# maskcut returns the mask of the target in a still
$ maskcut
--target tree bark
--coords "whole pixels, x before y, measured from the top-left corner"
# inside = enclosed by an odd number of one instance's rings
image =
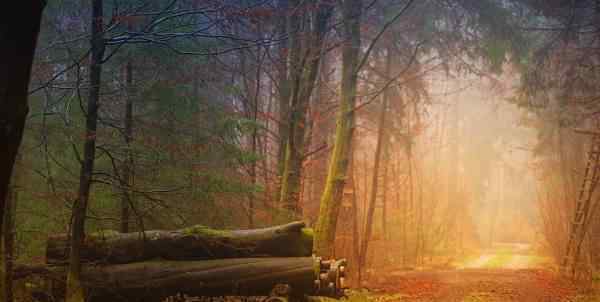
[[[200,261],[155,261],[103,266],[91,265],[82,265],[81,281],[86,290],[88,302],[119,301],[138,302],[160,302],[171,296],[182,294],[190,296],[222,296],[229,295],[252,296],[266,296],[278,284],[287,284],[300,293],[313,293],[314,282],[317,278],[315,271],[315,260],[311,257],[294,257],[292,258],[243,258]],[[64,295],[63,283],[66,273],[63,267],[38,267],[32,268],[22,267],[16,275],[25,276],[34,273],[44,275],[51,280],[56,280],[53,295],[59,298]]]
[[[308,123],[306,115],[309,108],[310,100],[315,86],[322,54],[322,47],[328,22],[333,10],[331,4],[319,3],[318,9],[312,17],[312,26],[313,30],[310,34],[308,43],[304,47],[304,54],[300,61],[292,65],[292,76],[290,104],[291,104],[287,138],[281,183],[280,204],[284,205],[295,218],[303,216],[300,207],[300,198],[306,131]]]
[[[306,229],[304,222],[294,222],[289,224],[267,228],[247,230],[216,230],[201,226],[195,226],[184,229],[171,231],[157,230],[129,233],[121,233],[109,231],[88,235],[80,248],[81,261],[120,264],[160,258],[172,260],[193,260],[265,256],[286,257],[295,257],[310,256],[312,251],[312,233],[310,229]],[[47,263],[54,264],[66,263],[69,252],[69,241],[66,233],[49,237],[46,254]]]
[[[381,162],[382,153],[385,147],[386,143],[385,128],[388,99],[389,96],[387,90],[383,94],[380,114],[378,124],[377,140],[375,154],[373,171],[369,201],[367,212],[365,230],[361,245],[359,266],[364,267],[366,266],[366,262],[369,242],[371,238],[375,208],[377,197],[379,181],[379,170]],[[390,58],[388,54],[386,61],[386,77],[389,77],[390,65]]]
[[[126,148],[125,157],[122,168],[122,181],[121,185],[122,189],[121,202],[120,232],[125,233],[129,232],[130,210],[130,206],[133,201],[131,190],[133,174],[133,156],[132,152],[133,130],[133,100],[135,93],[133,81],[133,63],[131,58],[127,61],[125,69],[126,87],[127,91],[125,108],[124,127],[124,133]]]
[[[281,15],[279,22],[281,36],[287,36],[287,43],[281,43],[279,49],[278,80],[278,87],[277,87],[279,102],[279,110],[278,133],[279,139],[278,143],[277,166],[277,175],[281,178],[277,181],[280,183],[284,168],[284,162],[288,131],[287,122],[289,113],[290,83],[288,62],[295,58],[298,50],[296,43],[297,39],[293,29],[297,21],[293,16],[287,16],[291,13],[289,0],[280,0],[278,3],[278,9]],[[281,184],[279,183],[276,188],[274,197],[276,201],[280,201]]]
[[[360,241],[359,226],[358,207],[357,194],[357,190],[355,174],[356,169],[354,155],[354,150],[351,154],[350,173],[350,179],[353,193],[352,198],[352,217],[353,221],[352,226],[352,239],[353,260],[356,264],[360,264]],[[363,268],[359,265],[355,265],[357,274],[356,278],[356,286],[359,288],[362,280],[362,274]]]
[[[342,57],[342,81],[340,107],[338,113],[334,146],[331,155],[326,183],[320,202],[320,210],[315,232],[314,247],[315,254],[327,258],[332,256],[334,252],[334,244],[338,215],[351,151],[354,128],[354,112],[356,99],[358,63],[361,42],[360,37],[360,23],[362,11],[361,0],[346,0],[342,2],[343,32]]]
[[[243,258],[200,261],[154,261],[102,266],[86,265],[82,266],[82,284],[87,288],[87,302],[117,301],[140,302],[158,302],[172,296],[179,295],[211,297],[218,296],[270,296],[275,285],[285,284],[291,286],[291,296],[316,295],[339,297],[345,287],[344,284],[346,260],[326,261],[311,257],[287,257],[285,258]],[[34,275],[40,276],[53,282],[53,297],[60,299],[64,294],[65,267],[59,266],[22,266],[15,269],[15,275],[22,278]]]
[[[14,218],[17,200],[18,198],[18,192],[16,187],[18,182],[18,177],[16,174],[13,178],[14,183],[11,187],[9,191],[5,206],[4,218],[2,228],[0,235],[0,265],[5,268],[0,275],[2,284],[0,286],[2,292],[3,302],[11,302],[14,300],[13,289],[13,278],[12,274],[14,261]]]
[[[302,258],[249,258],[187,262],[158,262],[136,263],[117,266],[110,266],[99,269],[92,269],[85,272],[84,281],[90,292],[90,301],[114,301],[119,296],[125,301],[131,302],[138,301],[162,301],[169,296],[184,293],[190,296],[255,295],[268,295],[275,285],[282,283],[286,283],[299,292],[311,292],[315,278],[314,261],[310,256]]]
[[[10,9],[5,8],[0,15],[0,77],[0,140],[2,147],[0,154],[0,226],[4,225],[6,204],[9,197],[10,180],[20,144],[22,139],[28,108],[27,98],[31,72],[43,9],[46,1],[19,1],[11,4]],[[2,278],[10,278],[10,272],[5,266],[5,261],[0,266],[0,274]],[[0,283],[0,301],[6,301],[5,281]],[[0,229],[0,238],[3,237],[3,230]]]
[[[85,301],[85,294],[81,282],[81,259],[80,248],[83,246],[85,234],[85,220],[94,166],[96,142],[96,134],[100,91],[101,75],[101,66],[105,47],[103,37],[103,0],[92,0],[92,16],[91,24],[92,28],[91,41],[90,68],[89,80],[90,82],[89,94],[87,102],[87,109],[85,139],[83,160],[81,166],[80,179],[78,197],[73,206],[72,223],[71,228],[69,262],[69,269],[67,277],[67,287],[66,302],[81,302]]]
[[[383,152],[384,152],[384,161],[385,161],[383,169],[382,188],[381,196],[382,200],[382,238],[387,242],[389,236],[388,233],[388,215],[387,211],[388,201],[388,183],[389,169],[388,165],[389,161],[389,144],[385,144]]]
[[[448,193],[447,198],[448,206],[453,212],[450,223],[452,227],[449,233],[449,237],[459,238],[459,230],[458,225],[461,223],[456,219],[463,213],[459,213],[459,206],[456,204],[459,199],[458,193],[459,191],[459,178],[460,176],[458,172],[459,162],[459,148],[460,136],[459,132],[460,123],[459,125],[460,114],[458,100],[452,106],[451,120],[448,138],[449,142],[451,142],[449,148],[448,167],[447,171]],[[455,244],[453,244],[453,250],[458,251]],[[412,188],[412,182],[411,184],[411,190]]]

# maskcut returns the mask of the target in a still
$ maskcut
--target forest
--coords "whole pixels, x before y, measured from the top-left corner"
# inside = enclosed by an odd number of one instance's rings
[[[151,302],[233,301],[264,302],[541,301],[600,302],[600,132],[600,0],[11,0],[0,12],[0,302],[98,302],[102,301]]]

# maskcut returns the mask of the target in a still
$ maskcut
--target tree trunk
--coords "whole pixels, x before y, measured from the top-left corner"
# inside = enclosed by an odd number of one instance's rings
[[[410,218],[410,222],[406,224],[407,226],[406,233],[407,231],[406,243],[408,246],[408,228],[413,228],[415,220],[413,216],[414,210],[414,190],[413,155],[413,139],[411,131],[411,114],[409,109],[406,116],[407,118],[407,132],[409,139],[407,147],[407,156],[408,174],[408,178],[409,192],[407,209],[405,212]],[[416,265],[416,258],[414,263]],[[416,243],[415,246],[419,246]],[[415,257],[417,257],[416,252]]]
[[[366,262],[369,242],[371,238],[373,225],[373,221],[377,197],[379,181],[379,169],[381,162],[381,156],[386,143],[385,128],[388,99],[387,88],[383,95],[378,125],[378,130],[372,178],[369,202],[366,219],[365,232],[362,241],[359,266],[364,267],[366,266]],[[386,66],[386,76],[389,76],[390,59],[388,55]]]
[[[126,148],[126,154],[122,169],[122,184],[121,207],[120,232],[125,233],[129,232],[130,210],[130,206],[133,201],[131,190],[133,174],[133,156],[132,152],[133,130],[133,100],[135,93],[133,85],[133,66],[132,59],[129,59],[126,65],[126,81],[127,91],[124,122],[124,132]]]
[[[140,301],[162,301],[166,298],[181,293],[190,296],[255,295],[268,295],[275,285],[285,282],[295,289],[301,292],[312,291],[313,283],[315,279],[314,260],[310,257],[303,258],[249,258],[187,262],[156,262],[136,263],[88,270],[84,274],[84,281],[90,292],[90,301],[115,301],[117,297],[129,302]]]
[[[299,293],[313,293],[314,282],[317,278],[315,271],[315,260],[311,257],[296,257],[292,258],[244,258],[201,261],[155,261],[106,266],[86,265],[82,267],[82,284],[86,289],[88,302],[115,301],[141,302],[162,301],[169,297],[180,294],[190,296],[223,296],[227,295],[262,296],[269,295],[270,291],[278,284],[288,284]],[[52,294],[60,298],[64,293],[61,285],[65,277],[64,267],[49,267],[32,269],[22,274],[16,273],[24,276],[32,272],[44,275],[49,279],[57,280],[55,290]]]
[[[69,262],[69,269],[67,277],[67,285],[66,302],[81,302],[85,301],[85,296],[81,282],[81,256],[80,252],[84,242],[85,232],[85,220],[94,166],[95,154],[99,96],[100,96],[101,68],[104,50],[103,31],[103,0],[92,0],[92,14],[91,23],[92,29],[91,39],[90,72],[89,78],[90,84],[87,106],[86,127],[83,160],[81,167],[78,197],[73,206],[72,223],[71,228]]]
[[[28,105],[27,100],[31,71],[42,13],[45,3],[44,1],[19,1],[11,4],[10,10],[6,7],[0,17],[0,67],[0,117],[0,140],[2,147],[0,154],[0,226],[4,225],[5,211],[10,189],[10,180],[20,144],[22,139],[26,119],[28,112]],[[7,262],[3,261],[0,265],[0,277],[4,280],[10,277],[11,272],[6,267]],[[3,280],[0,285],[0,301],[8,301],[6,284]],[[0,227],[0,240],[4,237],[4,232]]]
[[[248,198],[248,209],[247,213],[248,219],[248,226],[252,229],[255,225],[254,219],[255,205],[255,193],[250,191]],[[258,150],[258,132],[255,126],[253,130],[251,137],[251,145],[252,155],[257,154]],[[257,162],[253,161],[250,168],[250,180],[253,186],[257,186]],[[253,120],[256,124],[258,116],[258,105],[256,102],[254,105]]]
[[[460,176],[458,172],[459,164],[459,144],[460,140],[459,129],[459,122],[460,114],[458,100],[452,105],[452,109],[450,127],[448,137],[450,143],[449,150],[447,177],[448,187],[448,193],[447,198],[448,206],[452,211],[451,221],[449,222],[452,228],[449,232],[449,237],[458,238],[459,232],[458,226],[460,223],[457,218],[464,213],[459,213],[459,207],[457,204],[458,199],[459,183],[458,181]],[[453,244],[453,249],[457,250],[457,244]]]
[[[304,159],[309,162],[305,166],[305,179],[309,180],[303,183],[303,188],[307,193],[303,195],[303,218],[315,223],[318,215],[318,202],[325,185],[326,169],[322,168],[328,166],[328,153],[326,152],[329,138],[333,132],[333,127],[335,122],[330,119],[323,118],[328,112],[328,103],[332,96],[332,92],[328,88],[327,84],[332,80],[332,56],[323,51],[319,69],[319,73],[315,89],[316,96],[312,105],[309,111],[309,119],[310,127],[306,145],[310,147],[309,156]]]
[[[334,146],[331,155],[325,188],[321,197],[319,218],[316,225],[314,246],[314,250],[317,255],[327,258],[333,255],[338,213],[342,196],[351,149],[354,127],[354,112],[356,99],[358,63],[360,47],[360,18],[362,11],[361,0],[345,0],[342,5],[343,25],[343,40],[346,42],[342,44],[342,81],[340,107],[338,113]]]
[[[389,158],[389,152],[388,147],[390,146],[386,144],[383,148],[384,156],[383,176],[382,181],[382,190],[381,194],[382,202],[382,237],[385,242],[389,239],[387,225],[388,227],[388,215],[387,211],[388,195],[388,180],[389,172],[388,168]]]
[[[276,285],[286,284],[291,287],[291,296],[316,295],[339,297],[344,286],[345,269],[340,268],[346,266],[345,260],[331,261],[324,261],[311,257],[288,257],[286,258],[243,258],[200,261],[155,261],[106,266],[86,265],[82,267],[82,283],[86,288],[88,295],[88,302],[116,301],[141,302],[160,302],[171,296],[179,295],[211,297],[218,296],[269,296]],[[39,275],[55,281],[53,296],[60,298],[63,294],[65,272],[63,267],[35,267],[18,267],[14,275],[21,277]],[[333,283],[333,287],[328,286]]]
[[[396,204],[401,214],[400,217],[400,226],[399,224],[400,232],[400,244],[402,251],[407,251],[407,236],[406,232],[407,226],[407,219],[408,215],[407,213],[406,198],[402,199],[402,190],[404,186],[400,181],[400,161],[399,154],[397,154],[394,166],[394,174],[393,176],[395,188],[395,193]],[[406,252],[402,252],[402,266],[406,268],[407,262]]]
[[[279,48],[278,81],[279,114],[278,133],[279,138],[278,145],[277,168],[277,174],[280,179],[277,181],[280,182],[283,174],[288,131],[288,124],[290,89],[289,69],[288,62],[295,57],[298,50],[296,43],[297,40],[293,30],[295,26],[296,18],[288,16],[295,7],[290,10],[289,0],[279,0],[278,6],[281,16],[279,23],[281,36],[287,36],[287,43],[281,43]],[[280,201],[280,196],[281,188],[279,183],[275,191],[276,196],[274,196],[276,201]]]
[[[334,7],[325,3],[320,3],[317,10],[312,17],[313,30],[310,34],[309,43],[303,47],[305,51],[304,55],[299,62],[292,64],[292,76],[290,104],[291,104],[287,138],[281,183],[280,204],[285,205],[295,218],[301,217],[302,213],[300,207],[300,197],[306,130],[308,122],[306,117],[313,91],[315,86],[322,54],[322,47],[327,25]]]
[[[261,76],[263,63],[260,49],[257,49],[255,65],[248,64],[248,53],[242,49],[239,53],[240,63],[240,73],[246,94],[242,101],[245,117],[253,122],[255,126],[253,127],[252,132],[249,138],[250,149],[253,154],[257,154],[258,148],[258,122],[259,100],[261,89]],[[247,196],[248,200],[248,206],[245,212],[248,219],[248,227],[254,227],[255,196],[255,192],[249,192]],[[257,161],[253,160],[250,164],[247,171],[250,181],[253,186],[257,186]],[[239,34],[239,30],[236,25],[235,32]],[[261,32],[260,25],[257,31]]]
[[[416,257],[418,265],[422,266],[424,263],[424,253],[425,239],[424,228],[423,209],[423,205],[424,201],[423,196],[424,176],[422,172],[422,168],[416,165],[416,169],[418,172],[419,195],[418,204],[418,212],[416,226],[417,231],[416,250]]]
[[[351,170],[350,175],[353,194],[352,197],[352,217],[353,221],[352,228],[353,247],[352,245],[353,255],[353,260],[356,264],[357,282],[356,286],[359,288],[362,280],[362,275],[363,267],[357,264],[360,263],[360,245],[359,224],[357,195],[357,191],[355,173],[355,169],[354,150],[351,155]]]
[[[17,172],[15,170],[15,174],[13,177],[13,184],[10,189],[6,201],[2,229],[0,235],[0,264],[4,269],[0,275],[1,279],[0,289],[2,292],[3,301],[7,302],[11,302],[14,300],[13,291],[13,277],[12,275],[14,259],[14,218],[18,196],[17,186],[18,180]]]
[[[265,256],[286,257],[293,257],[310,256],[312,251],[312,233],[310,229],[305,229],[303,222],[294,222],[289,224],[267,228],[247,230],[216,230],[201,226],[195,226],[184,229],[171,231],[157,230],[129,233],[121,233],[109,231],[88,235],[85,241],[80,247],[81,262],[95,262],[121,264],[160,258],[172,260],[191,260]],[[46,258],[47,263],[60,264],[65,262],[69,253],[69,241],[66,233],[49,237],[47,245]]]

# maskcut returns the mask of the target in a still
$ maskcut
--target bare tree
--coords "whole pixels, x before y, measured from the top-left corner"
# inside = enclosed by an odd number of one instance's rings
[[[81,278],[81,246],[83,243],[85,235],[85,223],[92,180],[96,150],[96,139],[100,91],[102,64],[105,47],[103,36],[104,35],[103,10],[103,0],[92,0],[91,39],[91,48],[89,70],[89,77],[90,85],[87,103],[85,138],[83,159],[81,167],[78,196],[74,203],[73,207],[69,261],[69,266],[67,278],[67,285],[66,302],[81,302],[86,300]]]

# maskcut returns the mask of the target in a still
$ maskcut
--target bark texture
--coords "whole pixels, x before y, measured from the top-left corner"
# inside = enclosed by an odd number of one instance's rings
[[[123,160],[122,169],[121,187],[122,191],[121,200],[121,205],[120,232],[125,233],[129,232],[130,208],[133,202],[131,188],[133,184],[134,164],[132,151],[133,135],[133,99],[135,96],[135,92],[133,80],[133,60],[130,58],[127,63],[125,69],[125,75],[127,88],[127,92],[125,108],[124,125],[124,134],[126,149],[125,159]],[[132,29],[130,24],[130,30]]]
[[[268,295],[275,285],[284,283],[289,285],[297,292],[308,294],[313,292],[316,277],[315,260],[311,257],[292,257],[288,258],[244,258],[197,261],[154,261],[104,266],[82,265],[81,284],[86,288],[86,301],[91,302],[111,301],[144,302],[162,301],[168,297],[180,294],[191,296],[214,296],[237,295],[243,296]],[[64,281],[66,277],[65,267],[19,267],[16,276],[25,276],[32,273],[42,275],[51,280],[56,280],[52,295],[59,298],[64,296]]]
[[[315,234],[314,250],[317,255],[326,258],[332,257],[338,216],[350,156],[354,127],[354,110],[356,98],[357,80],[357,71],[360,48],[360,18],[362,9],[360,0],[345,0],[342,4],[343,26],[343,37],[346,42],[342,44],[342,81],[340,106],[337,121],[334,145],[330,159],[328,173],[324,190],[321,197],[319,217],[316,225]]]
[[[373,228],[373,222],[375,210],[379,189],[380,169],[382,162],[382,154],[385,147],[387,138],[385,133],[386,129],[386,122],[387,108],[389,100],[389,93],[387,89],[383,93],[378,126],[377,141],[376,146],[372,179],[369,199],[369,203],[366,216],[366,221],[365,230],[360,252],[360,259],[358,265],[361,267],[365,267],[367,258],[368,246],[371,239]],[[390,73],[391,63],[388,48],[388,53],[386,56],[386,72],[385,76],[389,77]],[[385,183],[382,189],[384,195],[385,193]],[[384,171],[384,184],[386,177]],[[386,169],[385,163],[383,169]]]
[[[17,174],[13,178],[13,184],[8,194],[5,206],[4,218],[0,238],[0,264],[3,268],[1,276],[1,283],[0,287],[2,290],[2,294],[0,295],[3,299],[0,301],[11,302],[14,300],[12,283],[13,285],[13,278],[12,274],[14,261],[14,231],[15,227],[14,222],[14,218],[18,193],[14,184],[17,183]]]
[[[227,231],[210,229],[204,226],[195,226],[175,231],[155,230],[142,232],[124,233],[109,231],[88,235],[80,248],[81,261],[119,264],[136,262],[159,258],[171,260],[189,260],[268,256],[277,257],[305,257],[311,255],[312,247],[312,230],[304,228],[304,222],[294,222],[286,225],[260,229]],[[69,241],[66,233],[49,237],[46,255],[47,263],[54,264],[60,264],[67,261],[69,253]]]
[[[307,115],[310,105],[310,101],[316,82],[322,55],[323,44],[329,18],[332,14],[334,7],[330,4],[320,2],[317,6],[316,11],[312,14],[310,19],[312,30],[308,35],[307,41],[303,44],[303,54],[292,67],[291,83],[290,110],[287,139],[285,149],[281,184],[280,203],[286,208],[297,218],[302,216],[300,205],[304,154],[306,145]]]
[[[272,296],[274,288],[285,284],[288,291],[286,295],[298,298],[308,295],[317,295],[333,297],[341,297],[345,288],[345,268],[347,264],[345,260],[326,261],[313,257],[286,257],[284,258],[243,258],[196,261],[153,261],[114,265],[99,266],[95,265],[82,265],[82,284],[86,289],[86,301],[91,302],[109,301],[146,302],[163,301],[168,297],[179,295],[211,297],[212,296]],[[66,268],[62,266],[20,266],[15,268],[15,276],[22,278],[33,276],[49,281],[51,293],[33,289],[32,295],[46,300],[55,299],[61,300],[65,291]]]
[[[278,77],[277,84],[279,113],[278,130],[278,134],[279,138],[278,143],[277,168],[277,173],[278,177],[282,177],[284,165],[288,131],[288,123],[290,106],[289,102],[290,96],[290,70],[289,63],[298,57],[299,48],[297,43],[298,19],[291,15],[290,4],[288,0],[280,0],[278,3],[278,10],[281,16],[279,21],[280,31],[280,35],[287,38],[287,43],[281,43],[279,48]],[[281,189],[279,185],[275,191],[275,200],[279,201]]]
[[[28,93],[31,71],[40,24],[45,1],[20,1],[10,4],[10,10],[7,6],[0,13],[0,143],[0,202],[0,226],[4,225],[6,202],[9,197],[10,180],[20,144],[22,139],[25,123],[28,112]],[[0,280],[10,280],[10,270],[6,268],[7,261],[1,261],[0,266]],[[0,286],[0,301],[7,301],[6,290],[7,282],[1,281]],[[3,230],[0,230],[0,240],[4,241]]]

